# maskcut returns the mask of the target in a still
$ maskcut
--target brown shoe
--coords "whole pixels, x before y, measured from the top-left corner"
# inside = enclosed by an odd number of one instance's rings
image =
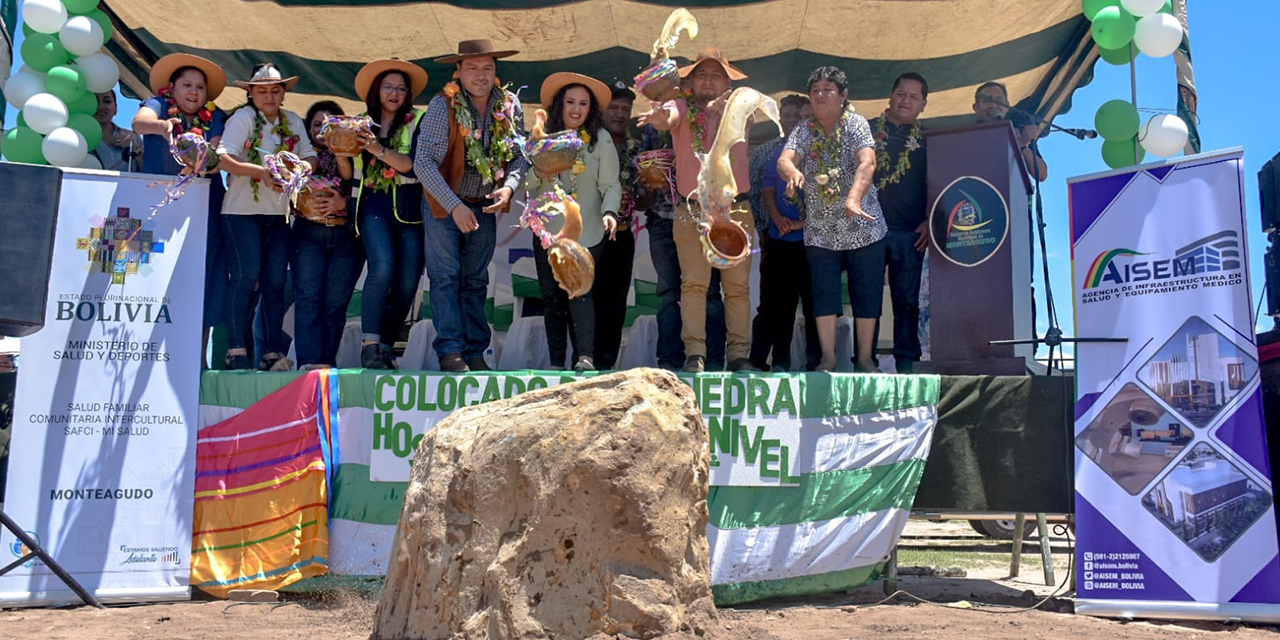
[[[443,372],[462,373],[469,372],[470,369],[459,353],[450,353],[440,359],[440,367]]]
[[[470,371],[490,371],[493,369],[487,365],[487,363],[483,357],[473,357],[464,359],[466,365]]]

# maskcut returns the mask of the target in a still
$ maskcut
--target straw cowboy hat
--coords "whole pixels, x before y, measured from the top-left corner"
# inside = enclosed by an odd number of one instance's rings
[[[453,64],[469,58],[484,57],[490,57],[494,59],[507,58],[520,52],[513,50],[496,50],[496,46],[491,39],[464,40],[458,43],[458,54],[435,59],[434,62],[440,64]]]
[[[556,72],[547,77],[541,86],[540,97],[543,108],[550,109],[550,104],[560,90],[569,85],[578,84],[585,86],[595,98],[596,107],[602,111],[612,102],[612,90],[601,81],[588,76],[571,72]]]
[[[683,78],[688,77],[697,66],[703,62],[708,60],[713,61],[720,65],[724,70],[730,81],[738,81],[746,79],[748,76],[732,65],[729,62],[719,49],[714,47],[709,47],[701,50],[692,64],[679,68],[679,75]]]
[[[296,85],[299,80],[298,76],[284,77],[276,65],[272,63],[264,63],[252,76],[248,81],[235,81],[233,84],[241,89],[250,90],[253,85],[260,85],[283,84],[286,91],[291,89]]]
[[[209,101],[217,98],[226,87],[227,81],[225,72],[214,62],[198,56],[182,53],[174,53],[161,57],[152,67],[149,79],[149,84],[152,91],[158,94],[161,88],[170,83],[171,76],[179,69],[187,67],[193,67],[200,70],[205,76]]]
[[[374,60],[366,65],[357,73],[355,80],[355,87],[357,95],[363,100],[367,100],[367,95],[375,79],[385,72],[392,71],[403,73],[408,80],[413,94],[410,98],[415,99],[424,91],[428,83],[429,77],[428,72],[416,64],[396,58]]]

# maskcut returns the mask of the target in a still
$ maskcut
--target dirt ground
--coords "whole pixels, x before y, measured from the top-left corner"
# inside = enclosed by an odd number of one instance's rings
[[[964,570],[966,577],[901,577],[898,588],[925,599],[945,604],[921,604],[902,594],[886,604],[883,584],[877,583],[845,593],[757,604],[694,615],[688,629],[665,640],[842,640],[856,638],[903,640],[923,638],[1001,640],[1045,639],[1060,640],[1199,638],[1209,640],[1280,640],[1280,628],[1193,622],[1125,622],[1071,615],[1071,599],[1052,598],[1038,610],[1026,610],[1060,589],[1045,585],[1038,545],[1029,544],[1024,551],[1019,578],[1009,578],[1009,545],[980,538],[963,523],[911,523],[898,550],[904,573],[915,567]],[[378,598],[376,591],[339,587],[285,595],[282,603],[255,604],[208,601],[108,608],[26,609],[0,611],[0,640],[317,640],[367,640]],[[1068,577],[1069,546],[1065,539],[1053,538],[1055,576],[1061,586]]]

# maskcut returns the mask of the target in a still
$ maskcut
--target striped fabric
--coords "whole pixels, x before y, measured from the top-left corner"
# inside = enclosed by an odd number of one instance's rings
[[[328,514],[328,478],[332,408],[336,402],[330,385],[335,376],[316,372],[301,377],[234,415],[212,422],[209,412],[203,412],[197,445],[195,527],[193,539],[192,584],[213,595],[226,598],[228,590],[246,588],[275,589],[327,572],[329,539]],[[251,383],[242,388],[262,388]]]
[[[686,5],[700,22],[699,38],[683,38],[672,54],[692,57],[701,46],[717,46],[751,78],[745,84],[770,93],[804,89],[809,71],[825,63],[840,66],[850,75],[850,94],[860,112],[871,118],[884,109],[892,80],[904,71],[920,71],[932,85],[926,124],[945,127],[971,119],[974,88],[991,79],[1007,83],[1013,100],[1048,117],[1066,108],[1072,91],[1090,75],[1095,56],[1078,0],[931,0],[925,3],[890,0],[699,0],[694,2],[615,0],[465,0],[449,2],[418,0],[222,0],[192,9],[189,0],[104,0],[103,6],[118,26],[108,49],[125,70],[121,81],[133,92],[149,96],[146,80],[149,66],[162,55],[177,51],[203,54],[222,65],[232,79],[244,78],[255,61],[270,60],[302,79],[288,101],[297,112],[320,98],[334,98],[355,113],[354,75],[366,61],[392,55],[418,62],[430,72],[431,81],[421,105],[448,80],[453,69],[430,61],[455,51],[459,39],[487,38],[522,53],[499,63],[499,75],[516,87],[529,86],[524,98],[532,101],[543,79],[554,71],[576,71],[608,81],[629,80],[648,62],[648,53],[669,11]],[[241,91],[228,90],[218,102],[226,107],[244,101]]]
[[[803,403],[800,433],[799,486],[781,488],[711,487],[709,495],[712,585],[717,604],[728,604],[853,588],[878,578],[905,525],[928,456],[936,419],[939,379],[932,376],[839,376],[828,381],[824,376],[800,377]],[[330,570],[337,575],[384,575],[408,483],[370,481],[372,431],[371,400],[358,384],[360,372],[343,370],[337,376],[348,388],[339,411],[341,460],[333,480],[330,516]],[[254,403],[283,382],[279,378],[253,386],[255,377],[206,374],[202,398],[202,421],[257,408]]]

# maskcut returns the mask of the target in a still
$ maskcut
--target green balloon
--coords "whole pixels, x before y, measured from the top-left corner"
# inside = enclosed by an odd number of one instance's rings
[[[1163,13],[1173,15],[1173,8],[1171,0],[1166,0],[1165,4],[1159,12],[1159,13]]]
[[[3,157],[9,161],[35,164],[47,164],[44,158],[42,148],[43,136],[24,126],[19,126],[4,133],[3,144]]]
[[[62,0],[64,5],[67,9],[68,13],[74,15],[85,15],[98,8],[99,4],[99,0]]]
[[[49,69],[46,79],[46,87],[48,92],[61,99],[65,103],[69,104],[77,100],[86,92],[85,81],[82,73],[75,67],[60,65]]]
[[[1091,28],[1093,38],[1101,48],[1110,49],[1119,49],[1128,45],[1132,40],[1136,31],[1136,22],[1133,16],[1119,6],[1105,7],[1095,15]]]
[[[19,110],[17,117],[17,126],[20,128],[29,128],[25,120],[23,113]]]
[[[1141,162],[1145,155],[1145,151],[1135,138],[1123,140],[1109,140],[1104,142],[1102,146],[1102,156],[1104,161],[1110,168],[1117,169],[1132,166]],[[1137,154],[1137,159],[1135,162],[1135,150]]]
[[[24,39],[38,33],[23,21],[21,26],[24,37]]]
[[[89,151],[94,151],[102,141],[102,130],[101,125],[93,116],[85,114],[72,114],[68,120],[67,126],[79,132],[85,137]]]
[[[1138,51],[1136,47],[1129,46],[1114,50],[1099,48],[1099,52],[1100,58],[1110,64],[1120,66],[1127,65],[1137,57]]]
[[[82,114],[93,115],[97,112],[98,106],[98,100],[94,93],[87,91],[74,101],[67,103],[69,112],[75,114]]]
[[[1120,0],[1082,0],[1083,12],[1086,18],[1093,21],[1098,12],[1107,7],[1120,7]]]
[[[84,14],[100,24],[104,33],[104,43],[110,40],[114,32],[111,21],[107,14],[100,9],[94,9]]]
[[[1095,114],[1095,128],[1105,140],[1126,140],[1136,136],[1141,125],[1140,115],[1133,105],[1123,100],[1111,100],[1101,106]]]
[[[23,40],[20,51],[23,62],[36,71],[45,72],[56,66],[66,64],[71,57],[55,35],[35,33]]]

